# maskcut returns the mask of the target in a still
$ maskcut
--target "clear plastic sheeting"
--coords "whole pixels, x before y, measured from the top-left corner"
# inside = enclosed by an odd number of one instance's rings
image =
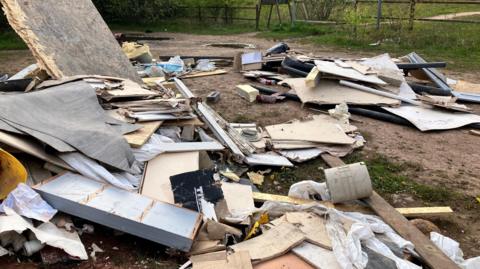
[[[32,189],[27,185],[21,182],[7,197],[0,206],[0,211],[8,215],[17,214],[26,217],[35,219],[44,222],[48,222],[57,212],[57,210],[53,208],[46,202],[41,198],[39,194]]]
[[[307,199],[312,199],[312,197],[319,195],[322,200],[326,201],[330,200],[330,196],[327,190],[326,182],[321,183],[311,180],[302,181],[291,185],[287,196],[298,198]]]
[[[216,68],[214,63],[210,62],[210,60],[208,59],[201,59],[197,61],[197,65],[196,65],[195,69],[199,71],[212,71]]]
[[[476,269],[480,268],[480,256],[464,260],[463,256],[463,252],[460,248],[460,246],[458,242],[450,238],[435,232],[431,232],[430,237],[431,241],[439,248],[452,260],[457,264],[463,269]]]
[[[88,178],[96,180],[102,182],[107,182],[113,185],[122,189],[129,190],[133,190],[137,189],[140,183],[141,174],[141,170],[137,165],[135,169],[136,174],[131,174],[126,172],[112,173],[110,172],[104,167],[97,162],[89,158],[82,154],[74,152],[75,153],[65,153],[59,154],[59,157],[76,170],[80,174]]]

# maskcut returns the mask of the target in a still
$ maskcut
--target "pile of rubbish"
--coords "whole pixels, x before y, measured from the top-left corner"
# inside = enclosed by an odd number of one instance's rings
[[[93,258],[101,249],[95,245],[89,254],[81,240],[82,233],[95,233],[94,225],[101,225],[184,252],[189,261],[180,268],[283,268],[286,264],[292,268],[389,268],[410,269],[436,266],[425,253],[436,246],[443,250],[431,256],[439,263],[456,264],[468,269],[479,268],[480,258],[465,260],[457,242],[433,232],[428,245],[418,245],[418,230],[374,192],[365,163],[344,164],[340,159],[367,143],[356,126],[351,124],[351,114],[363,111],[384,117],[407,120],[423,131],[452,128],[480,123],[480,117],[455,101],[473,100],[475,95],[452,90],[440,73],[415,54],[409,54],[410,63],[400,62],[385,55],[356,61],[322,59],[289,52],[287,44],[280,44],[265,52],[241,53],[230,59],[212,57],[203,59],[174,56],[165,61],[156,61],[146,44],[126,42],[119,45],[91,2],[87,0],[73,3],[53,2],[48,13],[35,1],[1,0],[9,22],[29,47],[38,62],[11,77],[5,76],[0,83],[1,98],[0,113],[0,256],[11,255],[34,257],[46,264]],[[288,98],[308,103],[333,105],[328,112],[305,119],[261,127],[255,123],[229,123],[187,87],[182,80],[202,76],[224,74],[229,64],[246,77],[268,85],[285,85],[291,89],[288,93],[272,93],[271,89],[253,84],[237,85],[238,94],[250,102],[280,102]],[[324,171],[326,182],[302,181],[291,185],[288,196],[263,193],[258,190],[266,174],[279,167],[293,167],[297,163],[320,157],[339,163]],[[433,80],[437,87],[411,82],[404,75],[422,73]],[[78,228],[72,223],[71,216],[91,222]],[[221,93],[210,94],[206,101],[218,103]],[[81,15],[90,16],[92,25],[85,24]],[[377,110],[359,108],[354,105],[371,106]],[[79,14],[72,17],[67,11],[73,9]],[[58,30],[50,25],[63,25]]]

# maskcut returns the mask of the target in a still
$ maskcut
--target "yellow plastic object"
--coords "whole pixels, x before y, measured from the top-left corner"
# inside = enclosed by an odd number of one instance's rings
[[[24,166],[13,156],[9,153],[0,148],[0,200],[5,199],[10,192],[16,188],[19,183],[25,183],[27,179],[27,172]]]

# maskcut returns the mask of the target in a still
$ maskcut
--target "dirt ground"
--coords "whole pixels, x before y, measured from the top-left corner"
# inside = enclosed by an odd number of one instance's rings
[[[452,207],[455,211],[454,216],[430,219],[441,228],[442,232],[460,242],[465,254],[470,257],[480,255],[480,231],[478,205],[470,208],[463,205],[477,202],[473,199],[480,194],[480,137],[474,136],[468,133],[468,128],[437,132],[421,132],[415,128],[388,123],[359,116],[354,117],[362,122],[354,122],[366,137],[367,143],[363,150],[364,154],[380,153],[395,161],[411,163],[421,168],[415,171],[413,180],[425,184],[439,185],[466,195],[468,201],[461,201],[463,206],[457,206],[457,201],[444,201],[443,205]],[[296,118],[303,118],[316,112],[301,107],[299,103],[291,101],[274,104],[251,104],[240,98],[235,92],[235,85],[248,82],[238,73],[231,72],[221,75],[184,80],[186,84],[196,95],[204,97],[212,90],[221,91],[221,101],[211,106],[230,122],[256,122],[261,125],[265,125],[284,122]],[[272,46],[277,41],[256,38],[254,34],[247,34],[227,36],[203,36],[184,34],[158,33],[159,36],[173,38],[165,41],[147,41],[155,57],[163,55],[220,56],[231,56],[244,49],[218,48],[206,47],[205,44],[215,42],[240,42],[256,44],[258,50],[264,50]],[[131,246],[131,238],[127,236],[113,237],[105,236],[106,252],[100,254],[97,263],[91,261],[79,264],[79,268],[97,268],[101,263],[103,268],[173,268],[172,264],[160,262],[163,258],[162,247],[143,240],[135,239],[142,247]],[[28,51],[1,51],[0,56],[0,73],[14,73],[34,61]],[[339,51],[326,47],[299,43],[294,40],[287,40],[290,47],[295,50],[322,56],[357,58],[373,56],[369,53],[354,53],[347,51]],[[447,69],[445,73],[455,79],[463,79],[480,84],[480,69],[469,73],[460,73]],[[393,201],[393,206],[423,206],[425,202],[413,200],[414,201]],[[87,246],[93,242],[97,243],[104,235],[97,231],[95,235],[87,237]],[[8,258],[9,262],[7,268],[24,268],[25,263],[15,264],[15,258]],[[112,251],[112,240],[121,250]],[[476,112],[480,112],[480,105],[472,105]],[[148,260],[143,264],[139,264],[140,260]]]

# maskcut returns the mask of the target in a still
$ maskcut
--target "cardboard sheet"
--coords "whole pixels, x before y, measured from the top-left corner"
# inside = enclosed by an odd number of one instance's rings
[[[141,83],[140,78],[126,56],[122,51],[108,27],[93,4],[91,0],[64,1],[48,0],[39,1],[31,0],[0,0],[10,25],[25,42],[36,59],[40,68],[44,69],[54,78],[77,75],[105,75],[126,78]]]
[[[416,106],[405,105],[397,108],[382,108],[389,112],[404,118],[409,121],[422,131],[455,129],[473,123],[480,123],[480,115],[467,113],[446,111],[438,109],[433,109]]]
[[[163,153],[148,162],[144,172],[143,183],[141,191],[141,194],[156,200],[174,204],[174,199],[170,179],[171,176],[187,172],[195,171],[199,169],[199,152],[193,152],[171,153]]]
[[[310,88],[305,85],[305,78],[293,78],[284,80],[296,93],[302,102],[303,103],[330,104],[339,104],[345,101],[347,104],[364,105],[381,105],[396,106],[400,105],[400,101],[393,99],[369,93],[356,90],[339,84],[338,81],[325,79],[319,81],[318,85],[314,88]]]

